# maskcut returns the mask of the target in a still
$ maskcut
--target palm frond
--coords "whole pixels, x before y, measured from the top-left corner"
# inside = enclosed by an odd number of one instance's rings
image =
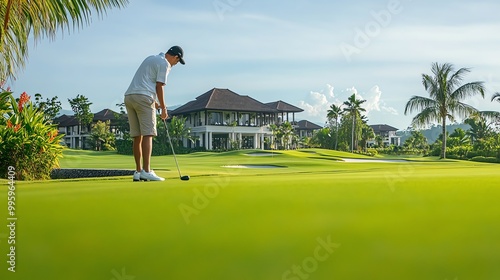
[[[462,102],[456,102],[454,103],[449,105],[448,109],[448,113],[453,115],[457,115],[460,118],[467,118],[472,115],[478,112],[478,110],[472,106],[464,103]]]
[[[447,82],[448,89],[447,87],[448,92],[452,92],[460,85],[464,78],[464,75],[469,72],[470,72],[470,69],[468,68],[461,68],[458,70],[450,76]]]
[[[3,24],[0,24],[0,48],[2,56],[0,60],[0,80],[5,80],[10,77],[14,77],[16,72],[23,67],[28,56],[28,39],[31,35],[36,42],[43,38],[54,39],[58,31],[73,28],[73,30],[81,28],[90,23],[95,13],[100,18],[111,8],[122,8],[128,4],[129,0],[48,0],[16,1],[1,1],[0,6],[0,19],[3,19]]]
[[[430,98],[419,96],[412,96],[405,106],[405,109],[404,114],[407,115],[408,113],[412,113],[414,111],[420,111],[430,107],[437,108],[437,102],[434,100]]]
[[[431,107],[430,107],[423,110],[414,117],[412,121],[412,126],[417,127],[422,127],[429,123],[440,122],[441,118],[438,111]]]
[[[453,100],[457,100],[457,101],[466,99],[470,97],[472,97],[478,94],[480,94],[484,99],[485,90],[484,83],[482,82],[471,82],[461,86],[451,93],[450,98]]]
[[[479,111],[478,113],[479,115],[487,120],[492,121],[500,120],[500,112],[496,111]]]
[[[500,92],[496,92],[492,97],[491,100],[492,102],[496,100],[496,101],[500,102]]]

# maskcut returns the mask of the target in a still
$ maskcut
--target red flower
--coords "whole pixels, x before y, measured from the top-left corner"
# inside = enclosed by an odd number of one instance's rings
[[[22,111],[24,104],[28,102],[30,98],[30,96],[25,92],[23,92],[20,97],[18,104],[18,106],[19,112],[23,112]]]
[[[14,128],[14,132],[16,132],[20,129],[21,125],[19,122],[18,124],[16,124]]]
[[[10,120],[11,119],[7,120],[7,128],[12,128],[13,126],[13,125]]]
[[[54,130],[49,132],[48,131],[49,142],[52,142],[54,138],[58,135],[58,130]]]

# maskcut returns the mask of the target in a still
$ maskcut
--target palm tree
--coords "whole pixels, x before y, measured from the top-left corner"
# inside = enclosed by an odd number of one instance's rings
[[[364,151],[366,151],[367,150],[368,140],[373,139],[374,139],[375,135],[373,128],[368,125],[365,123],[363,123],[361,137]]]
[[[185,125],[186,123],[186,119],[188,118],[174,116],[171,120],[168,125],[169,132],[170,134],[174,150],[177,150],[183,139],[185,138],[193,143],[194,143],[196,139],[191,135],[191,129]]]
[[[500,92],[496,92],[492,97],[491,101],[494,102],[492,101],[496,101],[500,102]]]
[[[98,17],[102,17],[110,8],[115,7],[121,8],[128,4],[129,0],[67,0],[63,1],[57,0],[40,0],[24,1],[4,0],[0,2],[0,20],[4,19],[0,24],[0,52],[2,57],[0,61],[0,80],[4,81],[8,78],[14,77],[16,71],[23,67],[28,56],[28,38],[32,35],[36,42],[45,37],[53,40],[59,30],[70,29],[77,29],[89,24],[94,16],[94,10]]]
[[[366,111],[365,109],[361,107],[361,103],[362,104],[367,101],[365,100],[357,100],[355,94],[353,94],[347,99],[349,100],[342,103],[347,107],[343,109],[343,111],[349,114],[352,119],[352,131],[351,148],[351,152],[355,151],[354,150],[355,134],[355,121],[362,118],[361,117],[361,111]]]
[[[331,104],[330,108],[327,112],[327,118],[330,120],[335,120],[336,129],[335,133],[335,137],[336,136],[334,149],[337,150],[338,138],[338,130],[339,118],[342,114],[343,112],[341,106],[342,108],[342,105],[338,106],[334,104]]]
[[[472,82],[461,85],[464,75],[471,71],[467,68],[461,68],[455,72],[452,64],[446,63],[443,64],[433,63],[431,69],[434,75],[432,76],[426,74],[422,74],[422,80],[425,90],[429,92],[430,97],[414,96],[410,98],[405,107],[405,115],[414,111],[421,111],[412,119],[412,125],[419,126],[435,122],[440,122],[442,126],[442,135],[446,135],[446,120],[448,119],[453,122],[455,119],[454,115],[464,118],[477,111],[475,108],[460,101],[473,96],[479,94],[484,98],[484,94],[485,90],[483,82]],[[443,138],[440,158],[446,158],[446,137]]]

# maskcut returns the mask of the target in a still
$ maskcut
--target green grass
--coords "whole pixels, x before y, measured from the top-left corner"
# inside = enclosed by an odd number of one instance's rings
[[[435,158],[413,158],[407,163],[344,163],[341,158],[362,156],[317,149],[313,150],[278,152],[266,157],[249,156],[250,150],[217,154],[203,153],[177,156],[182,172],[192,177],[188,182],[179,180],[172,156],[153,157],[153,166],[158,174],[167,178],[166,182],[132,182],[130,177],[49,181],[43,182],[17,182],[17,273],[7,272],[6,226],[0,227],[0,279],[86,279],[121,280],[122,269],[135,279],[295,279],[365,279],[500,279],[500,248],[499,165],[451,160],[440,161]],[[81,151],[66,151],[60,167],[109,168],[133,168],[133,157],[113,154]],[[221,166],[234,164],[275,165],[287,167],[274,169],[229,169]],[[7,185],[1,184],[0,191],[0,219],[6,223]],[[329,240],[337,247],[328,252],[321,248],[318,239]],[[294,266],[300,267],[302,275],[293,274],[282,276]]]

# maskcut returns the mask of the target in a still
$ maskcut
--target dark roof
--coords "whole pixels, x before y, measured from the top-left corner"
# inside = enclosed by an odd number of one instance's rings
[[[394,127],[384,124],[378,124],[376,125],[370,125],[370,126],[374,131],[375,133],[382,132],[394,131],[398,131],[398,129]]]
[[[265,104],[275,109],[279,111],[280,112],[303,112],[304,110],[302,109],[287,103],[283,101],[279,100],[279,101],[268,103]]]
[[[94,114],[94,116],[93,121],[97,122],[98,121],[108,121],[106,120],[114,121],[115,119],[114,113],[117,113],[109,109],[104,109],[99,112]]]
[[[248,96],[239,95],[228,89],[214,88],[195,98],[197,99],[189,102],[172,111],[170,115],[176,115],[193,112],[204,110],[215,110],[234,111],[257,112],[276,112],[264,104]]]
[[[306,120],[302,120],[298,122],[298,130],[313,130],[322,129],[322,127],[318,125],[313,123]]]
[[[53,123],[56,124],[61,127],[74,126],[79,124],[78,121],[74,115],[69,116],[64,114],[54,119]],[[95,123],[98,121],[104,121],[102,122],[109,120],[112,124],[116,120],[113,113],[115,113],[115,112],[109,109],[104,109],[96,113],[95,112],[93,119],[93,123]]]
[[[171,115],[177,115],[206,110],[238,111],[245,112],[264,112],[268,113],[287,112],[302,112],[303,110],[294,106],[281,101],[265,104],[250,97],[245,95],[240,95],[228,89],[214,88],[199,96],[193,101],[191,101],[168,113]],[[273,106],[268,105],[273,103]]]
[[[55,118],[53,121],[54,124],[58,124],[59,126],[63,126],[63,127],[67,126],[71,126],[71,124],[70,124],[74,118],[73,116],[69,116],[64,114],[60,116]]]

